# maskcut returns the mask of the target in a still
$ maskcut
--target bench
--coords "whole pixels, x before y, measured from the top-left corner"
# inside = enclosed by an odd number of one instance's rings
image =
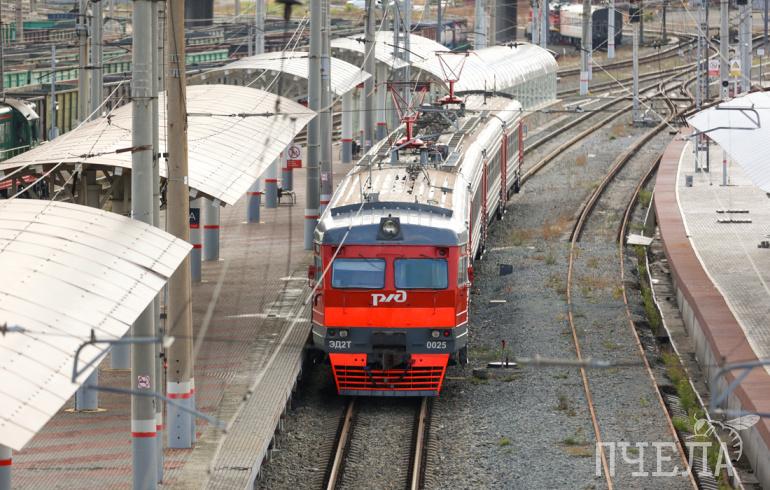
[[[282,198],[287,197],[291,199],[292,204],[296,204],[296,195],[294,191],[293,190],[283,189],[279,187],[277,190],[277,196],[279,204],[282,202]]]

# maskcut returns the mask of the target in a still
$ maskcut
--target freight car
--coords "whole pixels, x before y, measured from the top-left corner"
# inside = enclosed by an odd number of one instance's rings
[[[549,41],[554,43],[569,44],[576,46],[581,45],[582,37],[583,6],[579,4],[551,4],[549,8]],[[592,46],[596,49],[607,50],[609,8],[601,6],[591,6]],[[615,46],[622,45],[622,31],[624,19],[621,10],[615,8]],[[531,33],[531,21],[533,12],[530,8],[530,23],[527,28],[527,32]]]
[[[338,392],[345,395],[410,396],[438,396],[449,362],[467,363],[468,324],[473,259],[483,252],[490,222],[503,213],[511,193],[518,190],[522,155],[522,106],[511,98],[471,95],[462,100],[452,96],[405,115],[401,133],[374,146],[342,180],[318,224],[314,237],[314,262],[309,271],[312,289],[312,335],[314,346],[328,355]]]

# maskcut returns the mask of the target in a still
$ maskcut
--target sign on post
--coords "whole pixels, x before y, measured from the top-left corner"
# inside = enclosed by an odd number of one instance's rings
[[[720,60],[718,59],[710,59],[708,63],[708,76],[711,77],[717,77],[719,76],[720,68]]]
[[[293,143],[288,147],[287,154],[287,168],[293,169],[296,168],[302,168],[301,146]]]
[[[200,208],[190,208],[189,220],[189,224],[196,227],[199,226],[200,222]]]
[[[730,68],[729,72],[731,78],[739,78],[741,75],[741,64],[740,59],[735,58],[730,60]]]

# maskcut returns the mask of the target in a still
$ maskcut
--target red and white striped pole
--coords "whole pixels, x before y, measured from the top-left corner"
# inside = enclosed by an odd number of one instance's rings
[[[220,252],[220,201],[217,199],[205,199],[203,231],[203,260],[208,261],[218,261]]]
[[[190,413],[179,409],[176,405],[167,404],[167,418],[168,446],[171,448],[190,448],[193,444],[191,427],[194,422],[194,420]],[[186,380],[181,379],[177,382],[169,380],[167,383],[167,397],[175,401],[180,405],[187,407],[191,405],[193,393],[191,379]]]
[[[353,124],[353,99],[352,90],[343,94],[342,103],[341,144],[341,163],[351,163],[352,161]]]
[[[255,181],[249,189],[247,193],[247,223],[260,223],[260,209],[262,192],[261,189],[260,179],[256,179]]]
[[[270,209],[277,208],[278,204],[277,199],[277,184],[278,166],[283,157],[283,152],[281,152],[280,156],[268,166],[265,175],[264,183],[265,207]]]

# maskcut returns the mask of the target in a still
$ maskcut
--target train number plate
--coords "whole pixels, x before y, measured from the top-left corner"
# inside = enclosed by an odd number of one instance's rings
[[[445,341],[427,341],[426,346],[427,349],[446,349],[447,347],[447,342]]]
[[[328,344],[330,349],[350,349],[352,342],[353,341],[332,340],[328,340],[329,344]]]

